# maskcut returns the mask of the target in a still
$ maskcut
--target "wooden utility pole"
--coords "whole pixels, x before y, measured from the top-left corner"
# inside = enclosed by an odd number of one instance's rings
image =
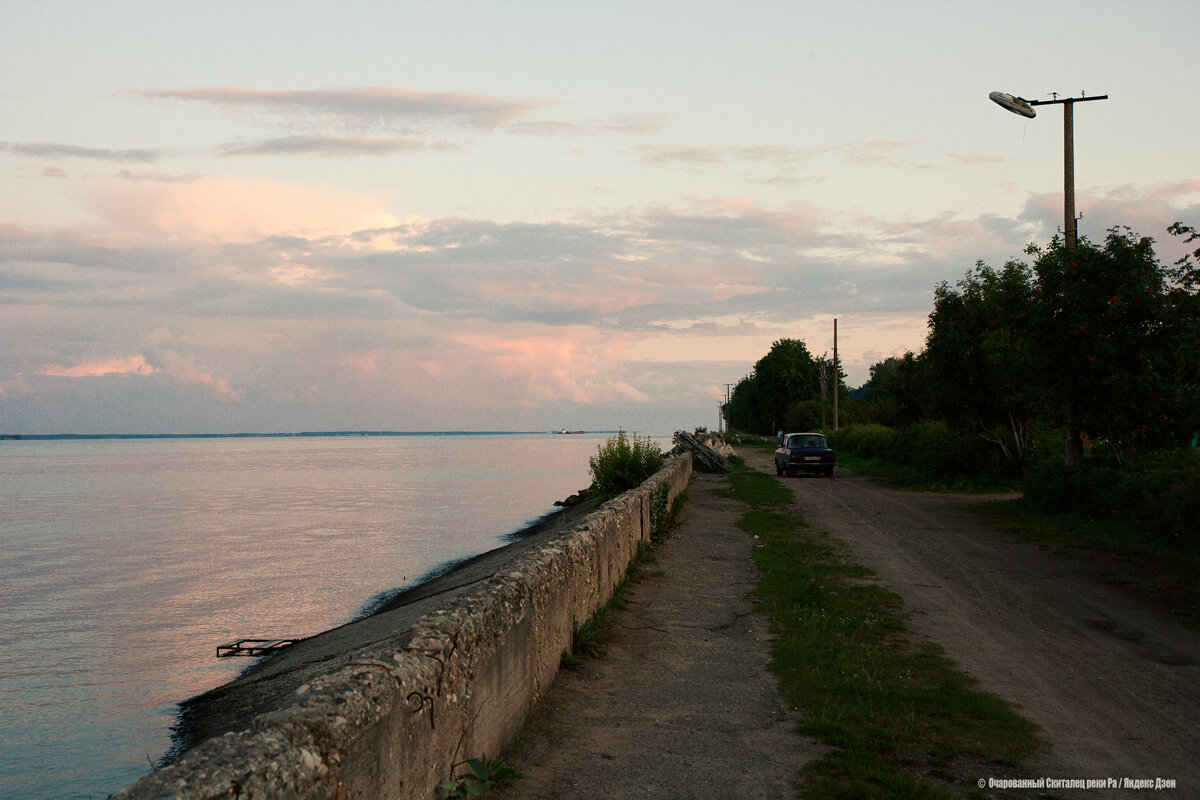
[[[835,317],[834,322],[833,357],[833,370],[834,374],[833,389],[834,406],[833,417],[833,429],[836,433],[838,429],[839,418],[838,413],[838,387],[839,381],[837,339],[837,320]]]

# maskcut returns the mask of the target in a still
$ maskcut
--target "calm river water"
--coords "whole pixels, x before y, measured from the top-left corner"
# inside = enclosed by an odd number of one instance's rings
[[[506,536],[553,509],[553,502],[589,484],[588,461],[606,435],[460,434],[450,435],[35,441],[0,441],[0,785],[0,797],[16,800],[69,800],[104,797],[130,785],[167,751],[178,702],[234,678],[247,661],[215,658],[215,646],[238,637],[307,636],[360,616],[375,597],[417,582],[441,566],[505,544]]]

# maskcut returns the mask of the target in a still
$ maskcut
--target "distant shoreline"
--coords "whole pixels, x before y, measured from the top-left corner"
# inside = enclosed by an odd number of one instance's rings
[[[555,430],[531,431],[480,431],[460,430],[438,431],[349,431],[319,431],[263,433],[192,433],[176,434],[170,433],[148,434],[77,434],[73,433],[51,434],[0,434],[0,440],[8,441],[21,440],[51,441],[60,440],[182,439],[270,438],[298,438],[367,436],[384,437],[425,436],[500,436],[558,434],[562,432]],[[586,434],[616,434],[617,430],[571,431]]]

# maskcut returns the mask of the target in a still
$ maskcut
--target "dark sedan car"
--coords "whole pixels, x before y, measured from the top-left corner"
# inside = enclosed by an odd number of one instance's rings
[[[824,435],[817,433],[792,433],[785,437],[782,446],[775,451],[774,457],[777,474],[782,475],[786,473],[792,475],[799,471],[805,471],[832,477],[835,465],[835,454],[828,446]]]

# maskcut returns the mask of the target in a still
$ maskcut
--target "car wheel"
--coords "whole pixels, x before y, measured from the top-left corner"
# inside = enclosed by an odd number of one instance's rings
[[[795,475],[795,471],[793,468],[789,467],[786,470],[787,475],[790,477],[794,477]]]
[[[825,471],[825,477],[830,478],[834,477],[833,476],[833,472],[834,472],[833,468],[827,468]]]

